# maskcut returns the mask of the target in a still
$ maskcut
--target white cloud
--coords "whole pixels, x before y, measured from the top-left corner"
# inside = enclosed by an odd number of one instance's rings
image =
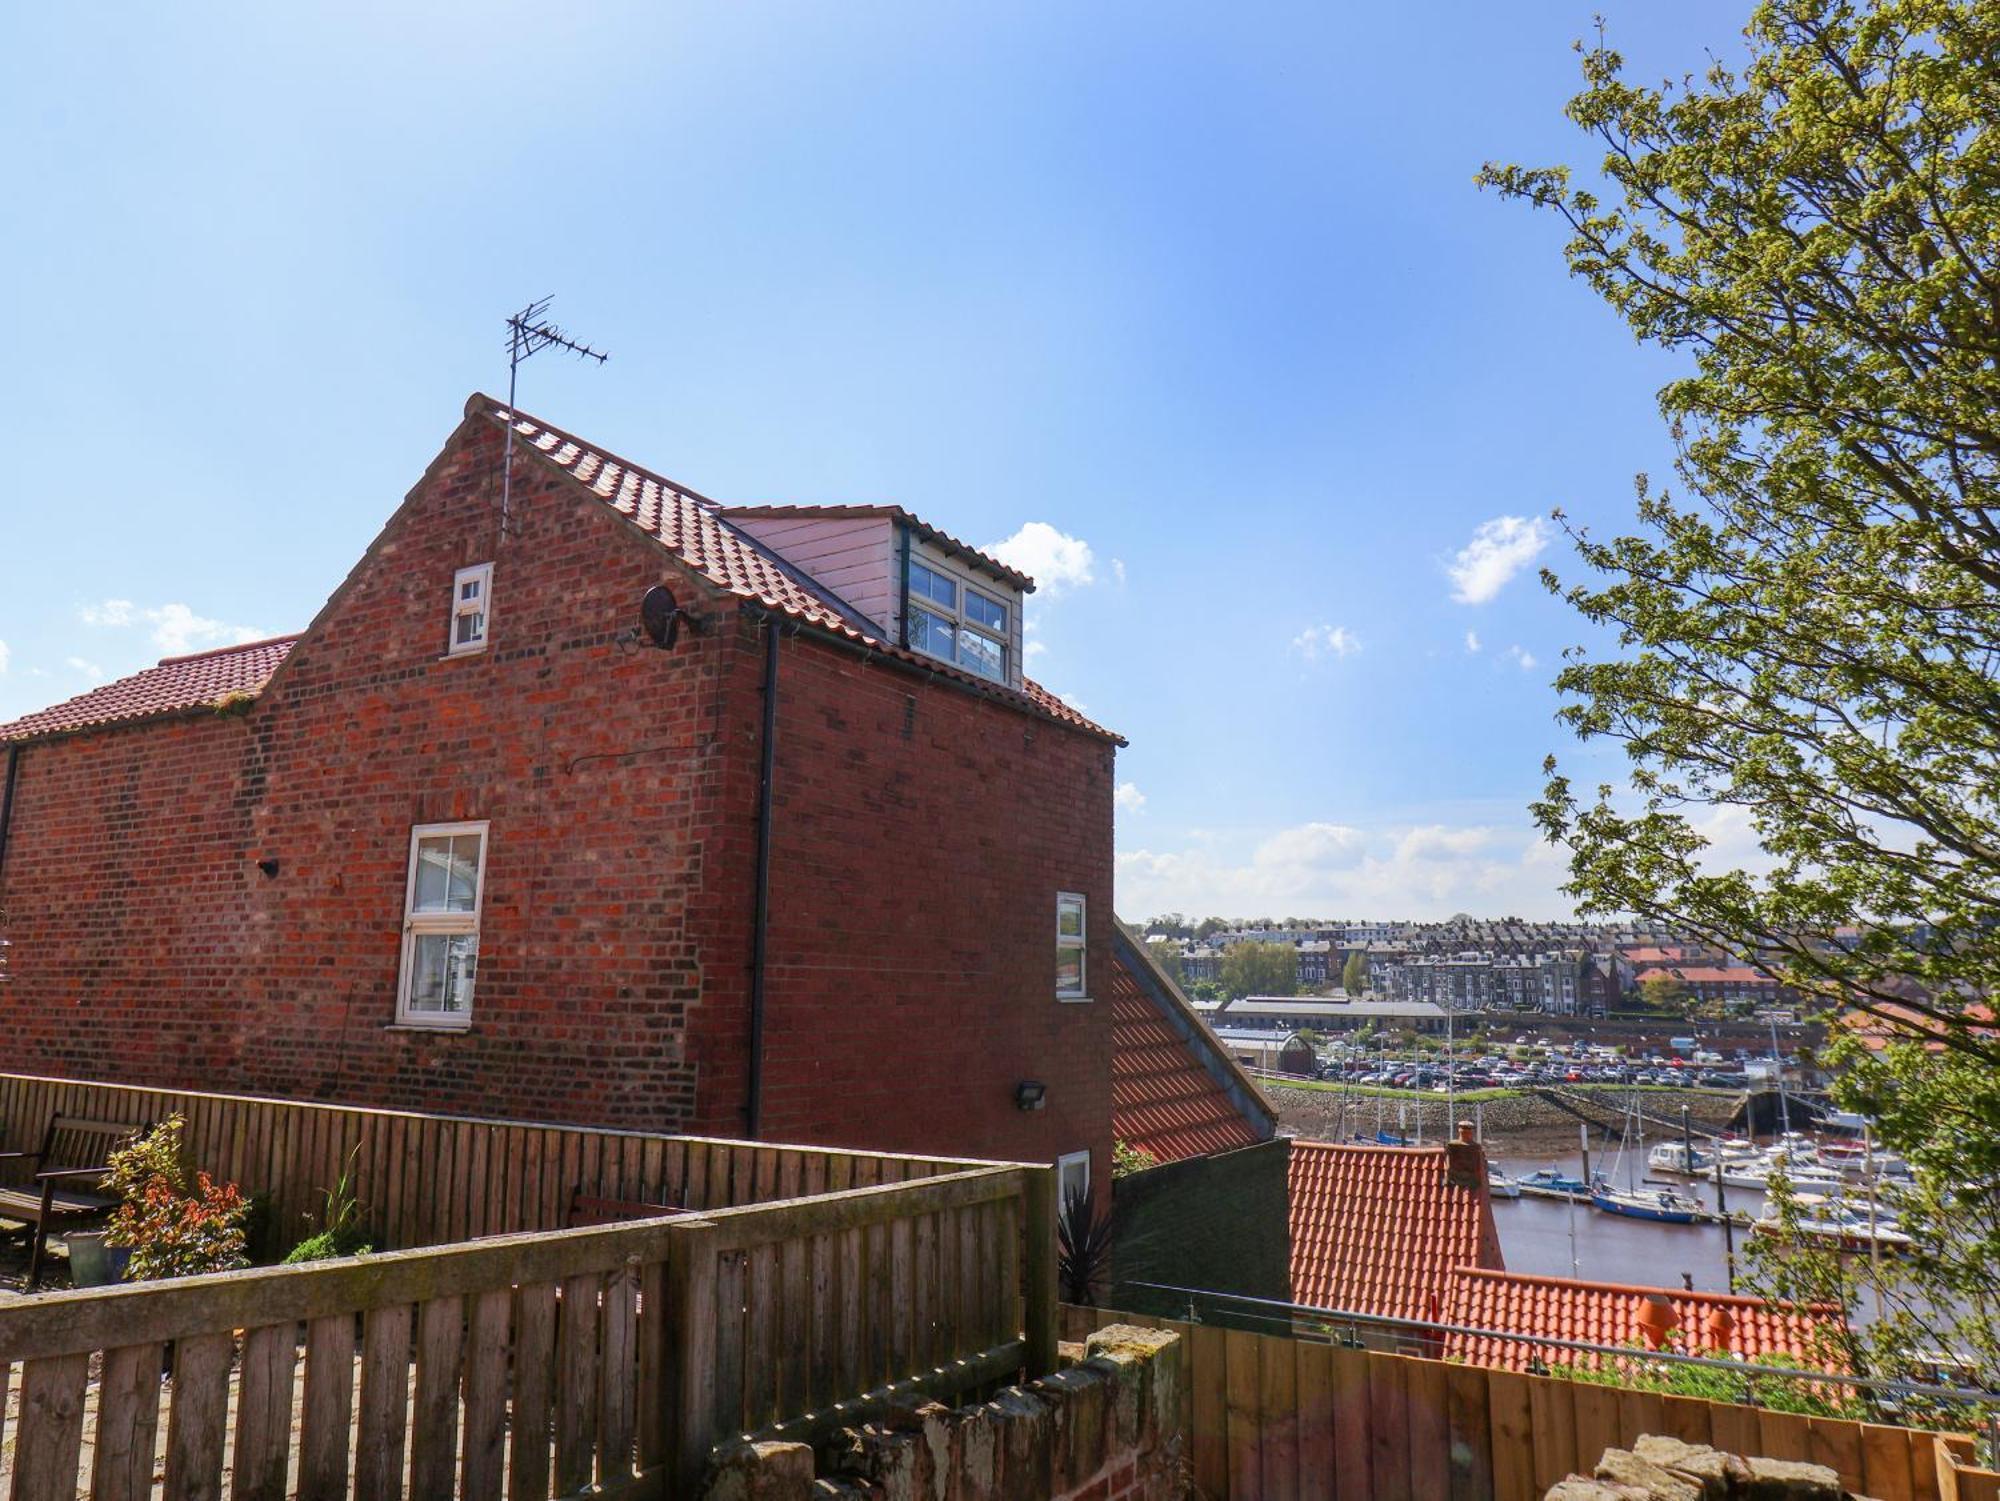
[[[1117,786],[1114,793],[1114,803],[1117,808],[1135,813],[1143,809],[1147,800],[1145,795],[1134,782],[1126,781]]]
[[[1046,653],[1048,649],[1046,643],[1039,640],[1028,640],[1024,648],[1026,661],[1031,662]]]
[[[1538,659],[1531,653],[1517,644],[1513,644],[1507,648],[1506,655],[1517,664],[1520,669],[1524,671],[1533,670],[1538,664]]]
[[[988,545],[984,550],[1009,566],[1034,578],[1039,596],[1050,600],[1073,588],[1094,583],[1094,558],[1090,545],[1082,539],[1065,534],[1047,522],[1030,521],[1008,538]]]
[[[1544,517],[1525,518],[1505,515],[1480,523],[1467,546],[1458,551],[1446,569],[1453,583],[1452,599],[1463,604],[1483,604],[1495,598],[1505,585],[1546,547],[1551,537],[1551,528]]]
[[[1468,653],[1479,653],[1483,647],[1477,631],[1468,630],[1465,634],[1465,647]]]
[[[269,633],[256,626],[238,625],[197,615],[186,603],[172,602],[156,607],[138,607],[131,600],[107,599],[100,604],[84,606],[79,615],[86,624],[102,628],[123,628],[135,625],[149,625],[152,643],[167,656],[175,656],[211,646],[237,644],[260,639]]]
[[[1284,911],[1310,911],[1328,916],[1442,918],[1459,911],[1539,917],[1568,916],[1571,906],[1558,889],[1566,875],[1565,860],[1530,828],[1438,824],[1370,829],[1310,822],[1277,831],[1243,853],[1233,854],[1190,837],[1182,849],[1128,849],[1117,855],[1116,900],[1120,912],[1197,911],[1247,916]]]
[[[70,669],[94,683],[101,681],[104,676],[104,669],[97,664],[79,657],[71,656],[66,659],[66,664]]]
[[[1357,637],[1345,627],[1323,624],[1308,628],[1292,639],[1290,648],[1308,661],[1315,661],[1323,657],[1344,658],[1361,650],[1361,644]]]
[[[110,599],[99,605],[83,607],[80,613],[82,621],[89,625],[103,627],[121,627],[131,624],[136,610],[131,600]]]
[[[1111,561],[1112,572],[1115,582],[1122,587],[1126,581],[1126,565],[1122,559],[1114,557]]]

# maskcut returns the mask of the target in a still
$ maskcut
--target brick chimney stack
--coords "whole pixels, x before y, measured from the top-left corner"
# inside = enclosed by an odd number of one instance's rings
[[[1446,1180],[1451,1186],[1484,1191],[1487,1183],[1487,1172],[1482,1146],[1475,1140],[1473,1123],[1462,1120],[1458,1125],[1457,1139],[1446,1144]]]

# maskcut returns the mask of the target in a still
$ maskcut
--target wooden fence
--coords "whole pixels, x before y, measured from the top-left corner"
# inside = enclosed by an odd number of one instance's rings
[[[745,1432],[806,1431],[894,1386],[953,1398],[1003,1379],[1053,1370],[1055,1350],[1054,1169],[989,1166],[911,1182],[602,1228],[520,1234],[455,1246],[38,1297],[0,1306],[0,1400],[17,1365],[19,1393],[0,1443],[1,1488],[15,1501],[147,1501],[160,1474],[168,1501],[439,1497],[540,1501],[588,1492],[690,1495],[715,1441]]]
[[[1064,1338],[1074,1340],[1105,1324],[1120,1322],[1174,1329],[1184,1337],[1183,1423],[1196,1491],[1208,1501],[1533,1501],[1568,1473],[1590,1473],[1605,1448],[1627,1447],[1642,1434],[1665,1434],[1732,1452],[1823,1463],[1837,1470],[1847,1491],[1883,1501],[2000,1501],[2000,1475],[1971,1468],[1971,1440],[1890,1426],[1820,1418],[1327,1344],[1316,1340],[1064,1306]]]
[[[484,1120],[0,1073],[0,1148],[32,1149],[53,1112],[142,1123],[184,1114],[189,1161],[269,1204],[269,1250],[281,1254],[313,1228],[323,1192],[348,1173],[372,1242],[377,1248],[419,1247],[564,1226],[573,1193],[706,1210],[923,1178],[979,1165],[961,1161],[556,1125]]]

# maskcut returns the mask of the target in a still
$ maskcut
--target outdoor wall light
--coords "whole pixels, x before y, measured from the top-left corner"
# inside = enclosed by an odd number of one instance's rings
[[[1042,1082],[1034,1080],[1025,1080],[1016,1085],[1015,1098],[1018,1108],[1024,1111],[1040,1110],[1045,1105],[1046,1087]]]

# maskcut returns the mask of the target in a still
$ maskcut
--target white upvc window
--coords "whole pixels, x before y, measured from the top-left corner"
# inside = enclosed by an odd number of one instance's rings
[[[1003,683],[1007,681],[1008,605],[969,584],[913,558],[908,562],[909,581],[907,593],[908,639],[912,648],[956,664],[975,674]]]
[[[1086,955],[1086,899],[1082,894],[1058,892],[1056,906],[1056,995],[1059,1000],[1088,1001]]]
[[[1090,1189],[1090,1154],[1088,1149],[1063,1155],[1057,1159],[1061,1203],[1065,1207],[1075,1199],[1088,1199]]]
[[[461,1029],[470,1024],[477,964],[483,878],[488,846],[488,826],[484,821],[419,825],[412,829],[397,1010],[398,1024]]]
[[[493,565],[489,562],[458,570],[454,577],[452,611],[450,621],[448,653],[454,655],[483,650],[487,644]]]

